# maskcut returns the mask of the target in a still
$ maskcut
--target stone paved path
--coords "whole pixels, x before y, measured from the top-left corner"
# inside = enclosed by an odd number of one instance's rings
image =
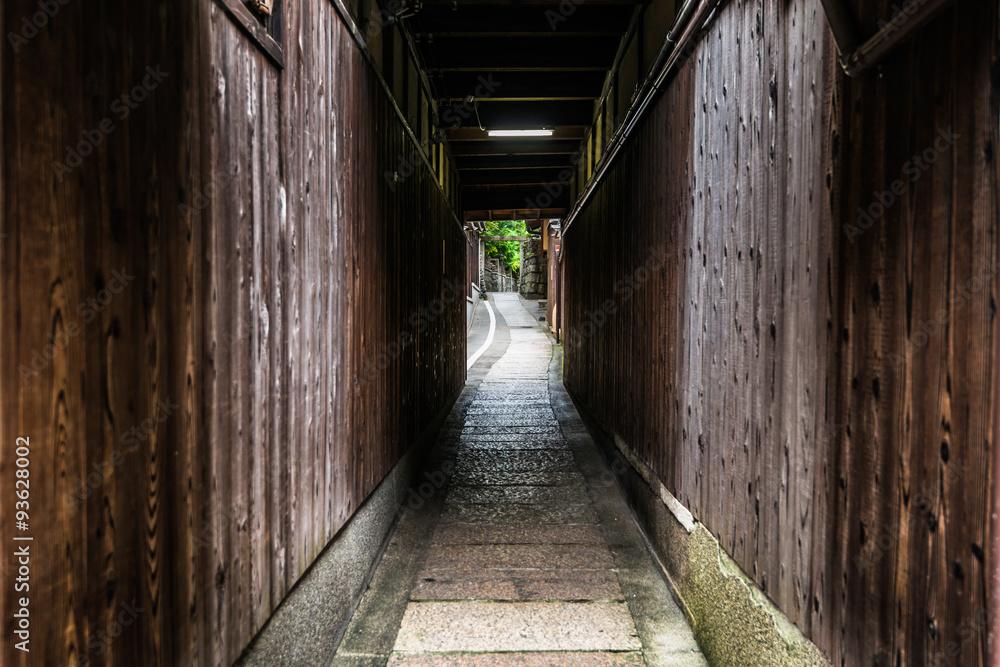
[[[705,665],[684,617],[655,568],[615,484],[558,381],[551,341],[514,295],[492,295],[507,336],[497,336],[507,348],[499,359],[486,356],[472,368],[481,370],[455,410],[427,475],[428,484],[449,477],[437,492],[404,517],[337,654],[334,665],[388,665],[402,667],[429,665]]]

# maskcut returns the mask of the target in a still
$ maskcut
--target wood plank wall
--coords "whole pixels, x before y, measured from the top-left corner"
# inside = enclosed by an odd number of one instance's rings
[[[12,550],[0,550],[0,665],[73,664],[84,653],[93,665],[228,665],[234,661],[309,565],[465,381],[465,238],[428,169],[389,185],[383,174],[413,149],[374,73],[327,0],[287,3],[284,70],[279,71],[212,1],[132,3],[99,0],[63,4],[44,29],[16,51],[5,41],[2,52],[0,219],[0,539],[10,545],[13,532],[13,442],[19,435],[32,438],[33,627],[30,659],[13,648]],[[52,166],[107,116],[115,129],[60,182]],[[159,65],[168,75],[121,121],[111,104]],[[15,0],[0,8],[0,24],[9,29],[39,10],[36,2]],[[132,602],[140,611],[116,632],[116,617]]]
[[[987,633],[982,622],[988,591],[994,356],[998,245],[998,13],[996,3],[955,3],[886,61],[882,70],[853,81],[841,75],[819,0],[728,2],[710,31],[642,125],[603,185],[565,234],[565,383],[608,427],[621,434],[766,594],[839,665],[986,665]],[[865,2],[860,12],[867,30],[891,13],[891,2]],[[876,216],[858,230],[859,206]],[[928,150],[923,168],[911,159]],[[902,194],[884,195],[897,181]]]

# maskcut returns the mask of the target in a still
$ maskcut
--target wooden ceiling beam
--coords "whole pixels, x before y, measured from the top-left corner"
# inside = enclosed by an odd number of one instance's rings
[[[557,182],[568,167],[545,167],[539,168],[502,169],[498,170],[471,170],[460,172],[460,185],[536,185]]]
[[[515,208],[511,209],[479,210],[464,209],[464,219],[470,223],[477,222],[505,220],[548,219],[563,218],[566,213],[566,208],[528,209]]]
[[[432,44],[418,44],[427,67],[432,71],[457,64],[467,67],[490,70],[514,67],[545,68],[570,67],[599,67],[607,69],[612,65],[619,46],[620,37],[588,38],[561,33],[557,31],[546,37],[523,37],[493,38],[476,36],[468,37],[437,37]]]
[[[456,167],[460,172],[472,170],[517,169],[528,168],[552,168],[565,169],[571,166],[570,155],[501,155],[499,156],[475,156],[467,157],[455,156]]]
[[[588,126],[592,124],[594,116],[594,102],[590,100],[575,101],[563,100],[544,102],[516,101],[496,101],[488,99],[478,101],[478,113],[469,105],[459,105],[453,108],[438,109],[443,127],[478,127],[482,125],[487,131],[497,129],[552,129],[559,126]]]
[[[414,34],[444,35],[448,33],[479,34],[502,33],[513,35],[532,33],[549,36],[556,32],[581,35],[593,33],[614,33],[620,37],[628,30],[632,9],[632,5],[607,5],[593,4],[588,0],[586,3],[575,5],[570,13],[565,4],[555,2],[527,5],[473,5],[461,4],[457,7],[425,4],[419,12],[406,20],[407,27]]]
[[[480,141],[468,142],[451,142],[451,151],[454,156],[513,155],[536,154],[562,154],[571,155],[578,151],[580,142],[573,140],[549,140],[540,138],[535,140]]]
[[[430,78],[436,90],[450,101],[459,101],[484,89],[483,82],[497,83],[496,90],[491,94],[491,99],[529,99],[542,97],[546,99],[596,99],[600,97],[606,76],[606,71],[566,72],[559,73],[541,72],[510,72],[481,71],[477,72],[452,72],[436,74]]]
[[[563,188],[554,195],[548,193],[543,187],[533,186],[463,186],[461,198],[463,208],[470,210],[495,209],[512,209],[516,208],[529,209],[538,206],[565,208],[569,207],[569,188]]]

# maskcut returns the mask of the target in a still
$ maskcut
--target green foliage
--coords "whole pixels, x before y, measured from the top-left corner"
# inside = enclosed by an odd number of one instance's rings
[[[488,257],[499,258],[518,275],[520,270],[520,243],[516,241],[494,242],[490,241],[485,244]],[[483,236],[527,236],[529,232],[524,221],[495,221],[486,223],[486,230]]]

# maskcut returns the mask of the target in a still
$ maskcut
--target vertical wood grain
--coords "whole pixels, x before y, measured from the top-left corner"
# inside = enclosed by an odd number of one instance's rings
[[[879,71],[851,81],[842,76],[819,2],[728,2],[565,237],[565,383],[599,418],[624,437],[767,595],[838,664],[924,665],[940,658],[964,665],[986,665],[987,632],[968,630],[985,607],[993,402],[997,207],[994,49],[997,19],[995,6],[954,5],[888,58]],[[852,240],[844,228],[902,177],[910,157],[929,148],[948,127],[960,136],[861,236]],[[666,248],[667,264],[628,298],[613,285],[638,273],[656,247]],[[860,3],[862,24],[892,15],[891,1]],[[608,298],[621,306],[588,334],[588,323]],[[940,316],[943,321],[927,336],[919,326]],[[962,285],[979,285],[960,298]]]

